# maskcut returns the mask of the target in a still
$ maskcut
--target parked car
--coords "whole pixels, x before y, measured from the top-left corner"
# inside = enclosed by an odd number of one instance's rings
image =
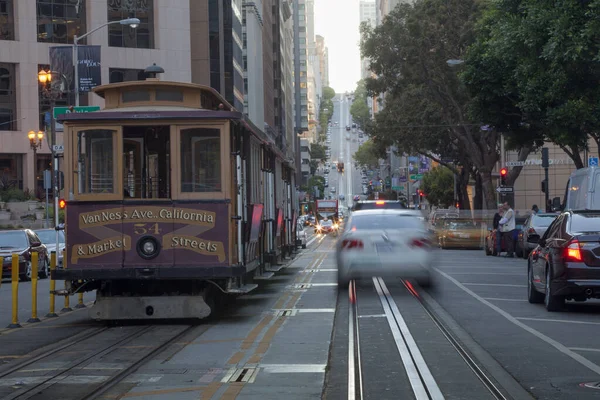
[[[554,213],[541,213],[539,214],[533,214],[525,221],[521,230],[520,229],[517,245],[517,256],[527,259],[531,251],[536,248],[540,238],[545,232],[548,227],[558,215]]]
[[[302,224],[297,224],[296,233],[297,231],[296,246],[300,246],[304,249],[306,249],[307,245],[307,233]]]
[[[544,303],[547,311],[559,311],[567,300],[584,301],[591,298],[600,299],[600,257],[596,254],[600,254],[600,211],[584,210],[582,211],[566,211],[555,219],[538,242],[538,246],[531,252],[528,258],[528,275],[527,279],[528,299],[529,303]]]
[[[40,230],[35,230],[35,232],[41,240],[46,247],[49,254],[56,250],[56,229],[38,229]],[[59,248],[56,254],[57,266],[62,267],[63,265],[63,252],[65,249],[65,242],[64,231],[60,230],[62,231],[58,231],[59,241]]]
[[[485,244],[485,254],[489,256],[492,255],[496,256],[498,254],[497,249],[497,240],[501,240],[501,252],[507,252],[508,250],[505,238],[503,234],[501,238],[497,238],[497,229],[489,229],[486,237]],[[516,252],[517,246],[518,236],[518,232],[521,230],[526,218],[520,217],[515,217],[515,230],[513,230],[513,246],[514,244],[513,252]]]
[[[31,256],[33,252],[38,252],[38,277],[43,279],[49,277],[49,252],[35,232],[29,229],[21,229],[23,230],[0,231],[0,257],[4,258],[2,269],[2,278],[10,278],[12,271],[12,254],[17,254],[19,257],[19,278],[22,282],[31,280]]]
[[[443,224],[438,236],[439,244],[442,249],[453,248],[473,248],[482,249],[484,242],[484,231],[481,223],[469,220],[450,219],[446,219]]]

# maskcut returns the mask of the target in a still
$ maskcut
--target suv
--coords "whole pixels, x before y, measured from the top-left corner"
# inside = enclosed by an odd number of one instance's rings
[[[408,207],[402,202],[398,200],[371,200],[367,201],[359,201],[353,204],[353,211],[363,210],[382,209],[407,209]]]

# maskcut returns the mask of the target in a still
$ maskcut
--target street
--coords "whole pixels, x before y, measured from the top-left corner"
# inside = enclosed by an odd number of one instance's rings
[[[200,392],[203,399],[295,399],[320,398],[323,392],[326,399],[356,398],[371,399],[420,398],[488,399],[501,398],[578,399],[595,398],[599,394],[593,385],[600,380],[600,349],[597,344],[600,327],[599,303],[568,304],[564,312],[548,313],[542,305],[529,304],[526,299],[526,260],[484,256],[483,251],[439,250],[439,264],[435,271],[435,287],[425,290],[412,283],[391,279],[368,279],[358,282],[348,290],[338,290],[336,283],[335,236],[312,235],[307,249],[285,264],[285,268],[250,294],[242,296],[222,314],[200,323],[194,336],[180,341],[167,358],[156,356],[127,380],[128,387],[118,386],[111,399],[128,392],[124,397],[197,399]],[[30,371],[4,373],[37,348],[63,344],[47,332],[58,332],[68,343],[67,359],[53,362],[53,369],[62,362],[69,364],[68,352],[77,354],[80,342],[69,338],[101,324],[91,321],[84,310],[57,319],[47,320],[0,336],[0,356],[6,369],[0,369],[0,388],[6,396],[17,379],[33,385],[36,381]],[[75,382],[63,381],[61,385],[91,384],[111,371],[102,371],[100,360]],[[93,340],[111,341],[110,337],[98,337]]]

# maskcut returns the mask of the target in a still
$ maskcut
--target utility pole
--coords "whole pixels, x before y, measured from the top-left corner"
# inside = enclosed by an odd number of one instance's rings
[[[544,174],[545,176],[543,186],[545,194],[545,207],[547,211],[549,200],[549,153],[548,148],[543,147],[545,148],[542,148],[542,166],[544,169]]]

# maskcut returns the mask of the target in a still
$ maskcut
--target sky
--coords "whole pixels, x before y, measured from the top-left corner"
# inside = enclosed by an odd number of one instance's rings
[[[360,78],[360,54],[359,43],[360,39],[359,28],[359,0],[315,0],[315,33],[324,37],[329,51],[329,74],[330,86],[338,93],[355,90],[356,84]]]

